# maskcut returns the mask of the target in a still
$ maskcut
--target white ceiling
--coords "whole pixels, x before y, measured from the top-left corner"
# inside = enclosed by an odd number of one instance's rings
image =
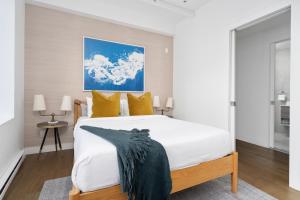
[[[171,4],[187,9],[194,10],[194,11],[196,10],[209,1],[210,0],[163,0]]]
[[[174,35],[176,24],[185,18],[194,16],[196,9],[211,0],[189,0],[185,3],[181,0],[26,0],[27,3],[45,7],[47,7],[77,14],[94,17],[104,20],[149,31],[151,31],[167,35]]]
[[[211,0],[136,0],[138,1],[142,1],[145,3],[151,4],[158,7],[162,8],[166,10],[166,12],[172,12],[182,16],[189,17],[195,15],[195,11],[199,8]]]

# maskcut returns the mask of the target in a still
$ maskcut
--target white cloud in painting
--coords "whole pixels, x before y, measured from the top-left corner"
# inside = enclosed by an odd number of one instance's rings
[[[92,59],[87,59],[83,62],[85,67],[88,71],[88,75],[92,78],[97,82],[101,83],[105,83],[111,81],[115,85],[121,85],[125,84],[126,80],[131,79],[131,80],[135,79],[136,75],[139,71],[143,69],[144,65],[144,53],[133,52],[124,58],[120,58],[116,63],[112,63],[108,58],[100,54],[96,54]]]

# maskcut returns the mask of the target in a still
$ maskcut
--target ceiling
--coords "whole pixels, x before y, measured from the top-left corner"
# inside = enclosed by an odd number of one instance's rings
[[[188,17],[192,17],[195,15],[195,11],[210,0],[26,0],[27,3],[73,13],[97,18],[111,22],[142,29],[167,35],[175,35],[176,24]]]
[[[158,7],[162,8],[166,10],[166,12],[171,12],[187,17],[195,15],[195,11],[209,1],[211,0],[136,0],[138,1],[142,1],[145,3],[151,4]]]
[[[194,10],[194,11],[196,10],[209,1],[210,0],[164,0],[167,2],[174,5],[187,9]]]
[[[267,18],[256,21],[238,29],[237,30],[237,37],[247,37],[254,34],[267,31],[274,29],[278,29],[278,28],[286,26],[287,26],[289,30],[291,26],[291,10],[289,9],[282,12],[280,12],[268,17]]]

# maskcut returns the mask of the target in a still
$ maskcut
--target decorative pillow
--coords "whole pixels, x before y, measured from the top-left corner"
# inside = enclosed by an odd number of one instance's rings
[[[129,110],[130,115],[151,115],[153,114],[152,99],[151,94],[149,91],[141,96],[137,97],[129,93],[127,95]]]
[[[92,97],[86,97],[86,98],[87,105],[82,105],[82,111],[83,109],[82,116],[86,116],[91,117],[92,115],[92,110],[93,102]],[[128,101],[125,99],[121,99],[120,102],[120,115],[123,116],[129,116],[129,114]]]
[[[121,109],[121,116],[129,116],[129,114],[128,101],[125,99],[121,99],[120,103]]]
[[[87,116],[90,117],[92,116],[92,110],[93,102],[92,97],[86,97],[87,107]]]
[[[106,96],[101,93],[94,91],[92,91],[93,98],[92,115],[91,117],[93,118],[100,117],[110,117],[119,116],[120,112],[120,93],[114,93],[114,94],[110,96]]]
[[[87,111],[88,108],[86,104],[82,104],[80,105],[81,109],[81,116],[88,116],[88,109]]]

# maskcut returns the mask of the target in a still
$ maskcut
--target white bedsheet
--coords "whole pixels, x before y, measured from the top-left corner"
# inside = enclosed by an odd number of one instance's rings
[[[166,150],[170,165],[171,170],[183,168],[195,165],[204,162],[222,157],[232,152],[232,143],[230,134],[226,131],[212,127],[170,118],[165,116],[156,115],[150,116],[134,116],[122,117],[100,118],[80,118],[74,130],[74,136],[75,140],[74,145],[75,162],[72,172],[72,178],[73,184],[83,192],[91,191],[119,184],[119,175],[116,148],[111,143],[80,128],[81,125],[86,125],[106,128],[117,129],[130,130],[134,128],[143,129],[150,129],[150,134],[151,138],[161,143]]]

